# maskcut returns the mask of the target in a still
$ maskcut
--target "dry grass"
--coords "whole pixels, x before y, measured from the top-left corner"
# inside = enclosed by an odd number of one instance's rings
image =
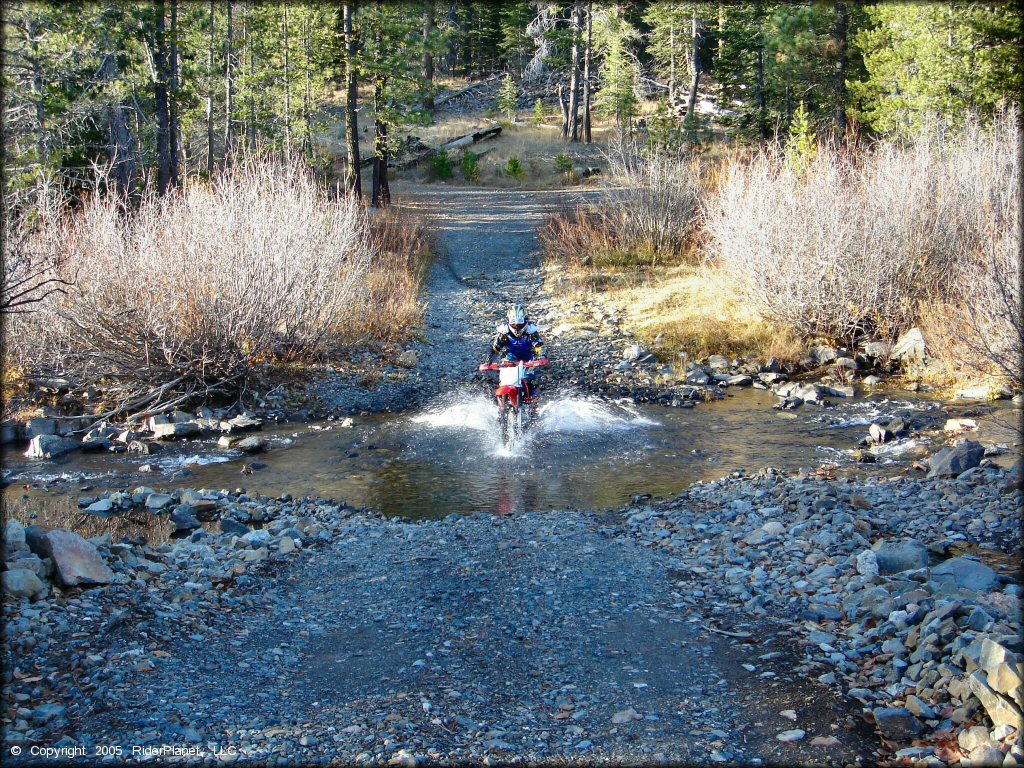
[[[804,347],[792,330],[768,322],[752,311],[717,269],[706,266],[677,265],[649,270],[644,277],[631,283],[622,279],[610,281],[601,295],[603,304],[615,308],[627,327],[663,359],[672,359],[685,352],[691,360],[714,354],[722,354],[738,357],[752,354],[764,359],[775,356],[781,360],[797,360],[804,354]]]
[[[369,241],[376,255],[368,267],[353,305],[354,310],[339,329],[339,339],[353,341],[368,337],[383,341],[404,341],[418,327],[423,314],[422,291],[431,259],[430,241],[423,220],[412,211],[396,207],[371,212]]]

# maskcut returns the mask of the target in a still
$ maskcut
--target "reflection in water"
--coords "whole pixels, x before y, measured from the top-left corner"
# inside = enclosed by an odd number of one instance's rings
[[[943,413],[932,401],[877,398],[837,401],[830,407],[805,406],[792,413],[772,410],[773,395],[748,389],[690,410],[609,402],[550,390],[538,409],[536,421],[523,443],[505,452],[496,427],[497,407],[490,394],[476,390],[454,393],[418,413],[364,417],[352,429],[333,424],[267,426],[263,433],[272,448],[260,458],[268,467],[247,476],[239,473],[245,458],[215,448],[212,440],[178,442],[155,456],[75,454],[55,463],[10,462],[15,484],[26,483],[26,472],[84,473],[96,489],[134,486],[245,489],[267,495],[314,496],[414,518],[442,517],[453,512],[507,514],[524,510],[618,508],[635,493],[667,498],[695,481],[717,479],[740,468],[750,473],[768,465],[786,470],[814,469],[824,462],[853,463],[848,453],[866,433],[866,422],[894,415],[942,426]],[[896,473],[920,451],[935,447],[920,438],[886,447],[876,459]],[[168,470],[145,474],[137,472],[142,463],[175,467],[188,461],[189,475],[173,478]],[[191,457],[227,459],[200,466]]]

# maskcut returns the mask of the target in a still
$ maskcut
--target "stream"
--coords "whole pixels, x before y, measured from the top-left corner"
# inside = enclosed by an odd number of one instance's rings
[[[413,519],[479,512],[506,514],[528,510],[618,508],[637,496],[669,497],[694,482],[716,479],[735,471],[754,472],[768,466],[788,471],[813,471],[825,463],[858,472],[852,452],[872,421],[900,415],[919,429],[940,429],[952,407],[907,393],[881,393],[790,411],[773,410],[776,399],[769,393],[752,390],[733,391],[724,399],[686,410],[610,402],[566,392],[549,392],[523,442],[507,451],[495,433],[496,408],[491,397],[478,389],[452,392],[417,412],[360,417],[348,428],[337,422],[267,425],[260,434],[268,440],[268,451],[253,457],[216,447],[214,437],[166,444],[155,454],[72,454],[56,461],[32,461],[15,454],[4,458],[5,497],[44,500],[75,493],[146,485],[161,489],[178,487],[241,488],[271,496],[319,497]],[[898,472],[939,446],[942,432],[936,435],[913,435],[870,450],[876,460],[871,472]],[[241,468],[254,461],[257,468],[248,475]]]

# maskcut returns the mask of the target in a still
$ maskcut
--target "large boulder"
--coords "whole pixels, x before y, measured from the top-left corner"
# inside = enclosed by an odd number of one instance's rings
[[[175,507],[170,514],[169,519],[174,526],[175,531],[189,531],[201,527],[201,524],[195,516],[195,511],[192,507],[182,504]]]
[[[4,555],[9,558],[15,553],[20,552],[27,552],[29,549],[26,539],[25,528],[18,520],[11,518],[4,524]]]
[[[998,575],[994,570],[977,560],[965,557],[955,557],[945,561],[931,570],[931,577],[937,579],[951,578],[958,588],[962,588],[977,592],[991,590],[999,583]]]
[[[984,457],[984,448],[978,441],[962,440],[937,452],[928,459],[929,470],[928,477],[955,477],[972,468],[978,466]]]
[[[77,441],[53,435],[38,435],[33,437],[25,454],[29,458],[43,458],[47,459],[62,455],[80,447]]]
[[[906,538],[898,540],[877,540],[872,547],[878,564],[879,572],[883,575],[893,574],[928,566],[929,553],[925,544],[913,538]]]
[[[113,580],[114,574],[105,564],[94,546],[77,534],[63,529],[54,529],[44,534],[43,540],[47,555],[52,558],[60,581],[67,586],[76,586],[82,584],[107,584]]]
[[[24,568],[19,568],[5,571],[0,576],[4,593],[18,597],[26,597],[32,599],[38,599],[46,596],[50,587],[44,582],[31,570]]]
[[[891,357],[906,362],[919,362],[924,360],[926,353],[926,342],[920,329],[915,327],[907,331],[898,338],[892,349]]]
[[[194,421],[188,421],[153,425],[153,434],[156,439],[173,439],[181,437],[186,437],[198,435],[201,431],[198,423]]]

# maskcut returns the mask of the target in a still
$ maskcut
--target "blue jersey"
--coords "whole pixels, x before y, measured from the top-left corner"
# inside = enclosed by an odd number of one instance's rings
[[[544,346],[536,326],[532,323],[528,324],[521,335],[517,336],[513,335],[506,323],[499,323],[496,327],[496,334],[492,342],[491,349],[492,356],[504,353],[509,360],[528,361],[545,356]]]

